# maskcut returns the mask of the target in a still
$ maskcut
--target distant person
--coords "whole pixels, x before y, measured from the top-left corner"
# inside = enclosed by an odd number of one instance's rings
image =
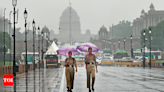
[[[88,53],[85,58],[85,62],[87,65],[86,64],[87,74],[87,88],[89,88],[89,92],[91,92],[90,83],[90,74],[92,74],[92,89],[94,92],[94,88],[95,76],[95,65],[96,67],[96,72],[98,72],[97,67],[96,59],[94,54],[92,54],[92,48],[88,48],[89,55]]]
[[[70,50],[68,53],[69,57],[67,59],[66,57],[65,63],[65,67],[66,67],[65,71],[67,83],[67,91],[72,92],[74,80],[74,65],[76,67],[76,71],[77,73],[77,68],[76,61],[73,57],[72,59],[72,53]]]

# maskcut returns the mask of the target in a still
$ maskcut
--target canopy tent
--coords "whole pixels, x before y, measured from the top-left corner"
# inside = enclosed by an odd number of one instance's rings
[[[115,53],[128,53],[124,50],[120,50]]]
[[[111,50],[107,48],[103,49],[106,51],[110,51]]]
[[[53,41],[51,45],[49,47],[45,54],[47,55],[56,54],[57,54],[57,50],[59,49],[55,42]]]

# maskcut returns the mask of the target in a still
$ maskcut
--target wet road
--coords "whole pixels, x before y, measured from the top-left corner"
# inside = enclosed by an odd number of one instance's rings
[[[134,67],[119,67],[99,66],[98,69],[99,72],[97,73],[96,74],[95,91],[93,92],[164,92],[164,69],[146,69]],[[73,92],[88,92],[88,90],[86,84],[86,71],[84,67],[78,67],[78,71],[75,75],[74,87]],[[64,78],[64,90],[61,92],[67,92],[66,90],[66,86],[65,75]]]
[[[150,69],[144,69],[140,67],[122,67],[104,66],[98,66],[98,73],[96,73],[95,92],[164,92],[164,69],[154,69],[156,68]],[[29,71],[28,76],[28,92],[67,92],[66,90],[66,86],[65,69],[61,67],[61,68],[41,69],[40,72],[40,79],[39,76],[39,70],[37,69],[35,73],[35,82],[34,81],[34,76],[33,71]],[[86,72],[85,67],[78,67],[78,71],[75,75],[74,87],[73,92],[88,92],[88,90],[86,87]],[[17,88],[16,92],[26,92],[26,87],[25,80],[26,78],[24,73],[17,75]],[[4,92],[13,92],[13,87],[4,87]],[[35,83],[35,87],[34,88],[34,83]]]
[[[54,92],[54,90],[59,90],[60,85],[59,85],[61,80],[62,79],[60,79],[63,73],[63,68],[52,68],[48,69],[44,68],[46,69],[40,69],[40,72],[39,71],[39,69],[36,69],[35,72],[35,79],[34,77],[34,73],[33,71],[29,71],[28,74],[28,88],[26,89],[26,82],[25,84],[26,79],[26,75],[25,74],[27,73],[18,74],[17,76],[16,85],[17,83],[16,88],[16,92],[26,92],[26,90],[29,92]],[[13,89],[13,87],[3,87],[4,92],[14,92]],[[40,74],[40,78],[39,76],[39,72]]]

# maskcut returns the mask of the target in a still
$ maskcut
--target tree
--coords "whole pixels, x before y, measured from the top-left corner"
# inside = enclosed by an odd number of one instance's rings
[[[141,38],[140,36],[141,40],[141,43],[140,41],[142,48],[143,46],[143,42],[144,38],[143,40],[143,34],[144,30],[145,30],[146,36],[145,34],[145,38],[149,39],[148,40],[147,43],[145,40],[146,44],[145,43],[146,47],[150,48],[150,39],[151,41],[151,46],[152,50],[159,50],[157,49],[162,50],[163,50],[164,44],[164,21],[160,22],[157,26],[152,27],[148,27],[151,28],[152,33],[151,31],[151,36],[150,38],[149,30],[148,29],[144,29],[142,30],[141,33]],[[152,41],[151,39],[152,37]]]
[[[5,33],[5,43],[6,47],[5,51],[7,52],[7,49],[11,49],[11,40],[10,36],[6,31]],[[1,45],[0,50],[2,53],[4,49],[4,32],[1,32],[0,30],[0,37],[3,39],[0,39],[0,47]]]
[[[130,37],[133,33],[132,34],[133,30],[132,31],[133,27],[131,26],[131,22],[127,21],[125,23],[125,20],[122,21],[120,21],[119,24],[113,26],[114,29],[113,33],[114,31],[114,37],[118,38],[122,38],[127,37],[125,38],[130,38]]]

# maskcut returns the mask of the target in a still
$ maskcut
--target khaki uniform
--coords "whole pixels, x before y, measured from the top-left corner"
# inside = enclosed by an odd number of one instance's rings
[[[94,85],[95,77],[95,65],[93,64],[87,64],[87,88],[90,88],[90,76],[92,73],[92,87]],[[94,63],[94,57],[91,55],[89,55],[87,63]]]
[[[74,77],[74,71],[75,73],[74,67],[66,67],[65,71],[67,83],[67,87],[71,89],[73,89]],[[66,59],[69,60],[69,64],[67,65],[74,65],[76,63],[72,60],[74,59],[68,59],[70,58]],[[66,62],[67,62],[67,61],[66,60]]]

